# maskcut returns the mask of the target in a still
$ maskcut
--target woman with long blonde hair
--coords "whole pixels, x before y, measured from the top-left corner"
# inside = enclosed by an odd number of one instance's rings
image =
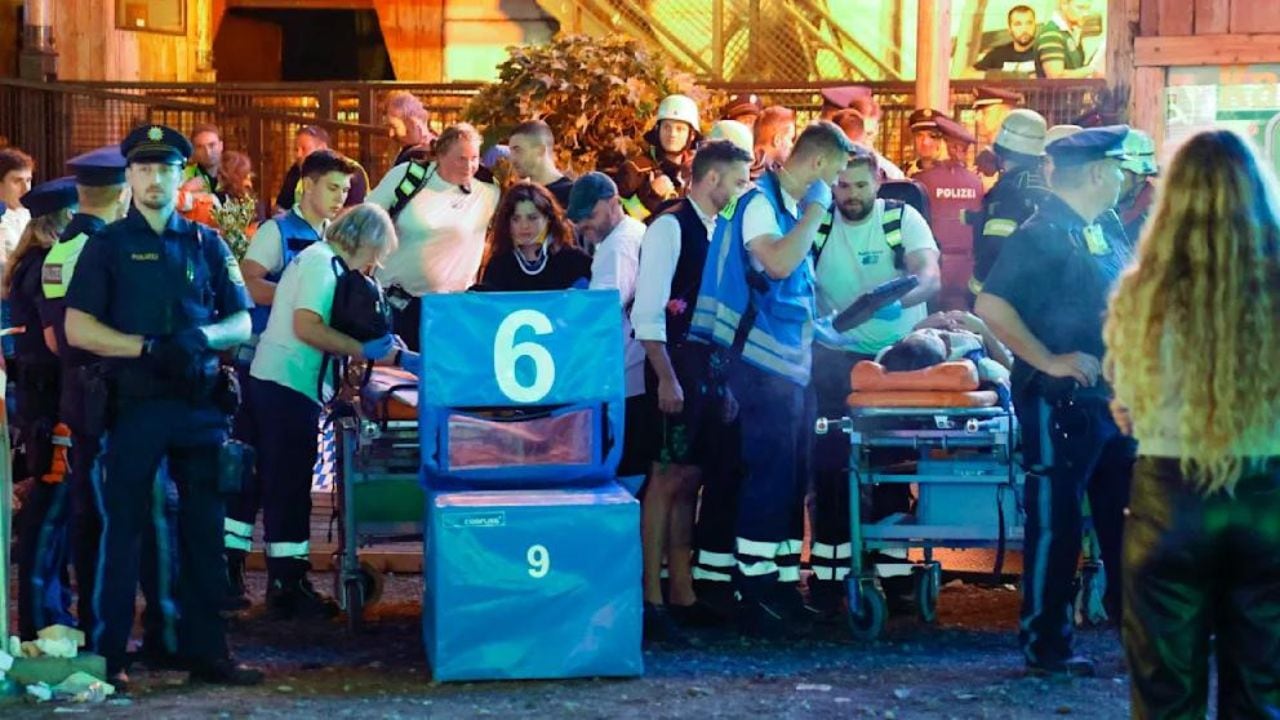
[[[1108,366],[1117,398],[1112,410],[1140,443],[1124,542],[1123,634],[1131,672],[1133,717],[1205,717],[1207,704],[1211,636],[1215,636],[1219,684],[1218,710],[1221,717],[1275,717],[1280,715],[1280,199],[1276,179],[1244,138],[1229,130],[1209,130],[1193,136],[1179,150],[1166,172],[1156,211],[1141,240],[1136,263],[1124,275],[1112,299],[1105,330]]]

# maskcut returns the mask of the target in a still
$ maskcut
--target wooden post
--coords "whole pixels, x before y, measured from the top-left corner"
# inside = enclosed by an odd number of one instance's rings
[[[951,0],[919,0],[917,23],[917,52],[915,94],[915,105],[917,109],[930,108],[949,113],[950,106]]]
[[[724,35],[723,31],[724,17],[724,0],[713,0],[712,13],[712,64],[713,78],[721,82],[724,78]]]
[[[1150,66],[1137,68],[1134,73],[1134,79],[1130,101],[1131,113],[1130,124],[1145,131],[1154,139],[1158,150],[1163,144],[1166,132],[1165,121],[1165,95],[1167,72],[1167,67]]]

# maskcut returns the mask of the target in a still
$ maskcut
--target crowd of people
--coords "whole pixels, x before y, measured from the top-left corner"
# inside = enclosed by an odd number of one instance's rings
[[[1091,675],[1093,663],[1073,652],[1075,586],[1087,494],[1108,575],[1107,609],[1122,621],[1139,715],[1165,717],[1205,708],[1208,637],[1217,633],[1223,707],[1250,717],[1276,705],[1279,556],[1275,361],[1279,233],[1275,179],[1244,140],[1225,130],[1195,135],[1174,159],[1157,201],[1153,142],[1129,127],[1050,126],[1015,93],[988,87],[977,94],[978,138],[942,109],[922,108],[909,118],[915,153],[905,172],[873,149],[881,113],[865,87],[825,89],[820,117],[800,128],[795,111],[737,95],[705,133],[697,103],[681,94],[663,99],[643,151],[620,167],[571,179],[556,167],[553,131],[538,119],[518,124],[501,150],[484,153],[477,129],[457,123],[432,136],[420,101],[394,94],[386,114],[402,146],[395,165],[371,188],[360,165],[330,149],[319,127],[298,132],[296,164],[241,258],[202,220],[201,207],[243,194],[248,174],[212,126],[198,126],[190,139],[163,125],[140,126],[121,142],[69,161],[73,176],[30,187],[32,160],[15,149],[0,150],[7,307],[18,335],[11,361],[27,490],[23,503],[20,609],[24,638],[55,621],[87,628],[116,686],[127,687],[135,588],[147,594],[141,661],[218,683],[253,684],[263,675],[233,661],[226,639],[226,618],[252,605],[243,575],[261,510],[272,618],[326,619],[339,607],[310,584],[310,493],[318,422],[334,387],[326,368],[332,357],[418,370],[422,296],[455,292],[616,289],[625,333],[626,429],[620,475],[641,476],[645,641],[683,645],[689,627],[725,623],[752,637],[787,638],[841,618],[850,557],[846,440],[813,436],[814,417],[843,415],[852,366],[864,360],[905,371],[967,357],[1011,400],[1022,428],[1027,510],[1020,643],[1031,673]],[[350,328],[336,314],[373,277],[385,289],[390,325]],[[911,276],[915,287],[854,328],[836,331],[833,318],[886,282]],[[889,595],[901,598],[905,559],[878,553],[872,560]],[[873,498],[877,514],[911,508],[909,486],[896,485]],[[487,181],[482,159],[508,158],[515,177],[506,187]],[[800,572],[806,511],[813,522],[807,583]],[[73,613],[66,566],[73,565],[79,601]]]

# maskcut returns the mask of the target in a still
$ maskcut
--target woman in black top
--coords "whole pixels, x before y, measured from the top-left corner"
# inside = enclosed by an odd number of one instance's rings
[[[496,212],[490,235],[487,260],[477,290],[492,291],[529,291],[586,288],[591,276],[591,257],[575,246],[572,229],[551,193],[539,185],[521,181],[506,192]]]

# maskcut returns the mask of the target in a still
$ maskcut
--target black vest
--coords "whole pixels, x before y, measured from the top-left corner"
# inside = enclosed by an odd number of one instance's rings
[[[673,215],[679,223],[681,243],[679,255],[671,283],[670,299],[667,308],[666,326],[667,344],[671,346],[682,344],[687,338],[699,292],[709,244],[707,229],[690,199],[684,198],[673,204],[659,215],[655,215],[652,219],[668,214]]]

